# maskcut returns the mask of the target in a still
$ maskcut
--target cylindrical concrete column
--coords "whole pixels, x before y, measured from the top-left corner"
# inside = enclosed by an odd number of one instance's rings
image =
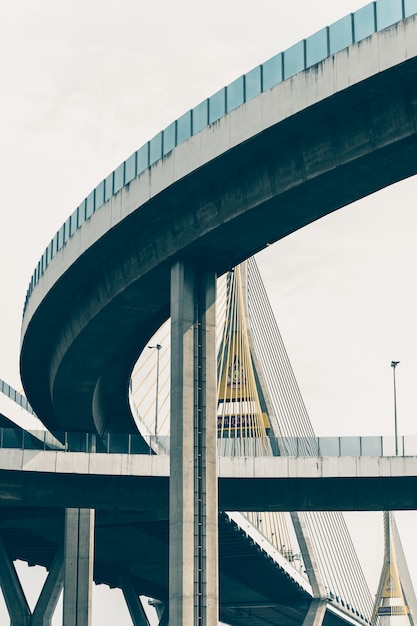
[[[169,626],[218,626],[218,502],[217,483],[216,370],[215,325],[216,276],[214,272],[197,268],[186,262],[179,261],[173,265],[171,276],[171,433],[170,462],[170,579]]]
[[[86,509],[71,508],[66,510],[65,525],[64,568],[63,622],[63,626],[91,626],[91,606],[93,571],[94,547],[94,510]]]

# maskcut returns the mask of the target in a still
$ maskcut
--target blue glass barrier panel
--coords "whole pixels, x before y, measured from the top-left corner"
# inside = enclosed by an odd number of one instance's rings
[[[417,13],[417,0],[404,0],[404,7],[405,17],[408,17]]]
[[[113,172],[111,172],[105,179],[105,190],[104,195],[106,203],[112,196],[113,194]]]
[[[94,204],[95,196],[94,190],[87,196],[86,201],[86,206],[85,213],[86,219],[88,219],[93,215],[95,208]]]
[[[157,161],[162,158],[162,132],[159,132],[154,138],[150,140],[149,145],[149,164],[152,165]]]
[[[213,123],[225,115],[226,109],[226,90],[224,87],[209,98],[209,124]]]
[[[284,57],[284,78],[286,79],[302,71],[305,67],[305,44],[304,40],[292,46],[283,53]]]
[[[319,456],[340,456],[340,439],[337,437],[319,437]]]
[[[43,261],[43,271],[46,269],[49,263],[49,248],[46,248],[44,252],[42,257]]]
[[[375,4],[374,2],[358,10],[353,14],[354,24],[354,36],[355,42],[360,41],[376,32],[375,15]]]
[[[127,184],[131,182],[136,176],[136,153],[135,151],[125,162],[125,184]]]
[[[141,174],[144,171],[148,168],[149,164],[149,141],[143,146],[137,150],[137,175]]]
[[[329,53],[328,46],[328,28],[324,28],[311,36],[306,40],[306,67],[310,67],[318,63],[328,57]]]
[[[175,121],[169,125],[163,132],[163,154],[164,156],[174,149],[176,145],[176,123]]]
[[[377,29],[381,30],[390,26],[402,20],[403,16],[402,4],[402,0],[378,0],[376,4],[376,9]]]
[[[191,125],[191,111],[188,111],[180,117],[177,121],[177,145],[178,145],[190,138],[192,130]]]
[[[113,187],[113,193],[115,194],[122,189],[122,188],[124,184],[124,163],[120,164],[114,172]]]
[[[244,78],[245,77],[241,76],[231,83],[227,88],[227,113],[241,106],[244,102]]]
[[[63,246],[63,226],[61,226],[61,227],[57,233],[56,238],[57,236],[57,250],[60,250]]]
[[[366,437],[361,437],[361,456],[382,456],[382,438],[379,436],[375,436],[373,437],[370,436]]]
[[[74,236],[73,235],[77,229],[78,225],[78,207],[71,215],[69,219],[70,219],[70,226],[69,230],[70,232],[70,236]]]
[[[104,204],[105,198],[104,194],[105,190],[105,184],[104,180],[99,183],[95,190],[95,210],[97,210]]]
[[[273,87],[279,83],[283,81],[283,57],[282,52],[267,61],[262,65],[262,90],[265,91]]]
[[[192,110],[192,129],[193,135],[200,131],[208,125],[208,100],[204,100]]]
[[[85,200],[79,205],[78,210],[78,227],[80,227],[84,222],[86,218],[85,219],[86,209],[86,202]]]
[[[68,218],[65,223],[64,232],[64,242],[65,244],[68,240],[70,236],[70,218]]]
[[[261,93],[261,66],[258,66],[252,70],[245,75],[245,102],[255,97]]]
[[[340,452],[342,456],[360,456],[361,452],[360,443],[360,437],[347,436],[340,438]]]
[[[51,240],[51,241],[48,247],[49,247],[49,257],[51,261],[55,254],[53,243],[53,240]]]
[[[353,43],[353,21],[352,14],[350,14],[336,22],[329,27],[329,50],[330,54],[334,54],[339,51],[346,48]]]

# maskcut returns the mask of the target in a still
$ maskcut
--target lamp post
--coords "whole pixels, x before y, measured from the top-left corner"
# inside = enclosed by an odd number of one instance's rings
[[[397,413],[396,390],[396,378],[395,373],[396,367],[399,363],[399,361],[391,361],[391,366],[393,369],[393,379],[394,401],[394,425],[395,447],[395,454],[397,457],[398,453],[398,444],[397,421]]]
[[[157,351],[157,358],[156,381],[156,389],[155,410],[155,438],[157,438],[158,426],[158,408],[159,386],[159,361],[160,351],[162,347],[162,345],[158,343],[156,345],[152,346],[147,346],[151,349],[156,349]]]

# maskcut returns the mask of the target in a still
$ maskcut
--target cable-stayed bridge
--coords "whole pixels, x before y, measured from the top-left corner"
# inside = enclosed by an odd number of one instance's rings
[[[288,625],[300,623],[315,596],[318,607],[329,607],[325,622],[371,623],[375,618],[373,602],[341,513],[257,513],[224,513],[219,517],[220,585],[223,600],[221,618],[231,624],[262,624],[266,620]],[[219,338],[218,403],[218,453],[230,457],[319,456],[319,447],[326,449],[325,439],[315,438],[276,324],[271,312],[255,263],[252,258],[246,266],[237,268],[227,276],[227,294],[224,307],[219,307],[222,331]],[[168,540],[167,507],[161,512],[163,496],[159,487],[159,514],[149,513],[145,523],[142,513],[131,511],[126,519],[120,511],[117,519],[106,510],[96,512],[96,554],[95,579],[114,586],[123,586],[127,599],[129,582],[137,593],[145,592],[158,598],[159,606],[167,602],[166,544]],[[59,454],[78,456],[76,450],[95,450],[106,454],[107,468],[101,463],[101,472],[109,474],[112,463],[108,455],[113,450],[122,449],[122,438],[106,436],[105,441],[72,433],[56,438],[46,432],[29,432],[19,428],[4,416],[1,433],[3,461],[10,471],[18,468],[31,474],[34,467],[49,474],[51,466],[39,464],[39,453],[30,458],[31,450],[57,449]],[[46,509],[43,515],[37,512],[38,527],[33,522],[33,503],[26,500],[24,509],[7,510],[3,527],[3,566],[11,554],[52,568],[51,558],[62,540],[63,509]],[[149,417],[150,423],[140,425],[153,450],[163,453],[169,446],[169,437],[160,434],[155,417],[158,404],[154,402]],[[277,356],[275,371],[280,375],[280,385],[274,380],[267,385],[255,345],[266,345],[261,332],[267,328],[270,347],[265,359],[269,371],[274,370],[267,361],[273,353]],[[114,553],[125,562],[126,542],[130,556],[139,564],[144,562],[143,544],[152,562],[143,567],[130,565],[123,574],[114,561]],[[25,398],[2,383],[2,392],[25,410],[31,410]],[[27,449],[28,459],[15,466],[5,455],[14,448]],[[144,444],[140,434],[127,439],[126,452],[137,453]],[[145,366],[146,387],[164,394],[165,385],[150,384]],[[132,379],[132,390],[143,375],[140,364]],[[122,505],[110,496],[106,506],[128,508],[128,502]],[[41,498],[42,488],[27,485],[21,491],[32,491]],[[281,396],[279,403],[269,398],[269,386]],[[287,416],[281,431],[276,413]],[[170,416],[160,415],[165,432]],[[85,469],[81,471],[84,488],[88,491]],[[56,493],[45,498],[58,504]],[[68,496],[71,487],[57,487]],[[45,528],[49,535],[49,545],[45,545]],[[108,491],[109,481],[101,487]],[[103,495],[97,495],[103,507]],[[60,466],[53,460],[55,471]],[[111,543],[111,550],[103,548]]]
[[[263,450],[259,464],[285,460],[283,454],[295,441],[287,417],[294,410],[302,435],[296,439],[311,460],[318,451],[297,392],[276,399],[262,382],[261,350],[257,352],[255,332],[242,339],[245,315],[229,321],[229,338],[222,341],[217,371],[220,387],[216,390],[216,276],[270,243],[337,208],[415,172],[416,153],[414,92],[416,24],[414,3],[378,1],[271,59],[180,118],[138,151],[100,183],[59,230],[39,262],[29,287],[23,321],[21,362],[23,382],[30,401],[56,439],[60,430],[70,431],[64,446],[81,436],[100,449],[107,435],[126,437],[137,431],[127,394],[131,368],[161,322],[171,314],[170,450],[170,528],[167,542],[167,523],[142,559],[149,568],[149,554],[157,555],[156,543],[166,541],[160,564],[170,561],[169,602],[170,622],[214,624],[218,619],[217,545],[223,531],[218,524],[216,448],[240,454]],[[49,453],[35,453],[23,472],[5,466],[4,499],[20,504],[40,497],[47,476],[60,481],[67,463],[73,479],[90,487],[65,514],[65,554],[49,560],[50,578],[39,609],[29,615],[11,567],[2,569],[13,601],[15,623],[47,619],[65,570],[64,624],[88,623],[94,517],[92,502],[104,480],[110,489],[101,504],[103,508],[133,489],[133,481],[111,481],[100,455],[54,452],[55,468],[49,472],[35,466]],[[292,605],[292,620],[316,623],[335,616],[326,606],[339,604],[359,620],[367,618],[357,599],[331,598],[331,586],[339,573],[316,565],[319,546],[329,543],[343,555],[350,542],[330,538],[335,525],[342,534],[344,528],[335,516],[332,523],[293,513],[294,539],[281,518],[271,519],[265,532],[275,536],[277,554],[290,562],[300,553],[312,590],[304,606],[302,589]],[[165,597],[168,585],[154,582],[154,594],[143,572],[132,578],[119,550],[108,541],[101,544],[108,559],[119,558],[117,581],[123,588],[136,621],[144,620],[137,598],[135,580],[151,595]],[[283,612],[282,607],[255,597],[251,606],[226,603],[224,593],[219,606],[233,610],[233,623],[254,623],[262,609]],[[146,506],[161,507],[160,494],[145,479]],[[117,511],[123,528],[138,527],[146,509],[141,502],[141,520],[126,521],[125,508]],[[64,529],[63,515],[54,527],[52,513],[49,517],[49,539]],[[97,505],[96,532],[112,525]],[[292,376],[284,362],[278,370],[283,389]],[[156,392],[155,440],[159,452],[159,396]],[[37,509],[40,533],[45,527],[42,512]],[[350,591],[342,576],[338,584],[348,596]],[[104,466],[87,480],[89,467]],[[228,593],[237,593],[229,572]],[[397,477],[408,478],[406,461]],[[269,368],[273,373],[277,355],[273,351]],[[248,571],[239,569],[241,589]],[[268,429],[278,434],[275,450]],[[259,529],[266,525],[265,516],[255,520]],[[166,473],[159,476],[161,491],[166,485]],[[28,513],[32,533],[34,527],[32,507]],[[321,527],[327,527],[325,539],[318,537]],[[142,452],[150,451],[142,437]],[[122,458],[117,472],[124,475]],[[150,526],[143,536],[152,537]]]

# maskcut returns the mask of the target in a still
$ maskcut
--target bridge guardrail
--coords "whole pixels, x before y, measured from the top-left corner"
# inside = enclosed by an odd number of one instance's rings
[[[394,436],[346,436],[344,437],[295,437],[269,438],[270,450],[269,455],[300,456],[328,456],[332,457],[353,456],[371,456],[375,457],[402,456],[417,456],[417,436],[399,436],[396,444]],[[92,433],[64,432],[52,434],[47,431],[27,431],[17,428],[0,428],[0,449],[54,450],[72,452],[138,454],[143,453],[143,438],[137,434],[110,434],[100,437]],[[265,456],[265,439],[251,439],[247,449],[235,449],[235,456],[250,454]],[[160,454],[169,454],[170,436],[151,436],[148,442],[151,455],[157,448]]]

